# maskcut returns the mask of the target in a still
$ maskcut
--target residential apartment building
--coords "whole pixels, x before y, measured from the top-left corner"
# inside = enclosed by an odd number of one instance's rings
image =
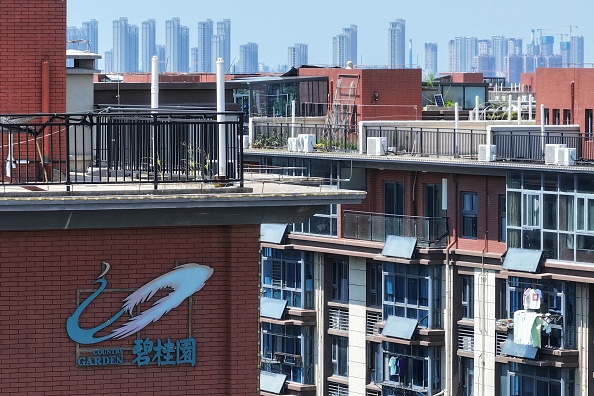
[[[258,44],[251,42],[239,46],[240,48],[239,64],[238,73],[254,73],[258,72]]]
[[[425,43],[425,66],[423,72],[426,76],[430,74],[437,75],[438,71],[438,50],[437,43]]]
[[[255,186],[244,177],[241,146],[243,130],[242,113],[226,111],[223,124],[218,122],[216,111],[203,109],[132,108],[66,113],[68,103],[90,92],[83,102],[93,104],[92,62],[97,55],[66,53],[66,2],[59,0],[30,0],[24,8],[22,1],[10,0],[0,2],[0,51],[6,56],[0,79],[0,110],[4,116],[0,136],[4,164],[0,169],[0,277],[3,286],[0,295],[0,347],[6,357],[0,360],[0,378],[3,394],[81,394],[256,395],[259,390],[259,222],[301,222],[331,203],[359,203],[365,194],[318,187],[280,185],[261,179]],[[19,28],[24,18],[36,29],[25,32]],[[66,70],[66,56],[74,58],[74,70]]]
[[[357,49],[357,26],[352,24],[349,28],[343,28],[342,33],[334,37],[333,38],[333,64],[338,66],[345,67],[349,61],[357,65],[357,58],[358,54]]]
[[[406,48],[405,25],[405,20],[401,19],[397,19],[389,24],[389,28],[388,32],[389,36],[389,42],[390,68],[402,68],[406,67]]]
[[[368,194],[359,205],[331,205],[305,222],[261,226],[261,395],[464,395],[540,395],[585,396],[593,392],[594,336],[589,330],[593,323],[592,238],[589,222],[589,201],[594,201],[589,141],[582,126],[542,127],[532,122],[491,125],[488,134],[484,122],[461,121],[457,128],[445,121],[429,122],[368,121],[359,114],[357,135],[343,134],[344,128],[299,118],[296,135],[291,135],[291,123],[276,122],[275,134],[288,140],[266,150],[252,149],[246,152],[246,162],[282,177],[306,176],[337,188],[358,189]],[[546,75],[536,74],[537,99],[549,109],[571,107],[558,92],[554,103],[553,90],[569,76],[552,69]],[[359,87],[372,85],[384,77],[379,70],[360,74]],[[272,130],[268,120],[254,120],[251,133],[255,139]],[[348,70],[326,69],[329,87],[337,87]],[[591,106],[594,100],[581,95],[580,108]],[[356,97],[366,101],[366,92],[357,90]]]
[[[150,72],[152,69],[152,57],[157,55],[156,32],[156,20],[150,19],[142,22],[142,34],[141,67],[140,71],[146,72]],[[164,61],[164,59],[160,59],[160,61]]]
[[[287,66],[288,68],[295,67],[299,67],[303,65],[308,65],[308,45],[301,43],[296,43],[294,46],[288,47]]]
[[[112,70],[118,72],[134,72],[138,71],[139,65],[138,53],[139,47],[139,42],[138,27],[135,25],[130,25],[127,18],[122,17],[122,18],[113,21],[113,45]]]

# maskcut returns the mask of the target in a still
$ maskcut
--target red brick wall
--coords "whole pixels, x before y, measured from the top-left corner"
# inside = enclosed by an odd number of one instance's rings
[[[24,2],[20,0],[2,0],[0,4],[0,53],[2,57],[2,66],[0,70],[0,113],[41,113],[42,62],[48,61],[50,72],[50,112],[65,112],[65,96],[66,0],[33,0]]]
[[[454,83],[483,83],[483,73],[451,73],[451,81]]]
[[[553,109],[560,109],[562,118],[564,109],[571,110],[573,117],[573,124],[579,124],[582,131],[586,131],[585,114],[586,109],[594,109],[594,69],[582,68],[569,69],[561,68],[540,68],[536,70],[535,87],[535,95],[537,106],[536,121],[540,124],[540,105],[544,104],[545,109],[548,109],[550,123],[553,123]]]
[[[503,242],[498,242],[499,236],[499,195],[506,193],[505,177],[500,177],[473,175],[456,175],[444,173],[417,172],[415,182],[415,172],[368,169],[367,174],[367,196],[360,205],[342,205],[341,210],[348,210],[383,213],[385,211],[384,204],[384,184],[388,181],[395,181],[404,183],[404,210],[406,215],[413,216],[424,216],[425,184],[436,184],[441,186],[442,178],[448,178],[448,209],[447,213],[451,238],[455,235],[461,236],[461,192],[476,192],[478,196],[478,235],[477,239],[458,238],[457,247],[464,250],[479,252],[486,248],[485,252],[504,253],[507,245]]]
[[[258,380],[259,226],[254,226],[213,227],[33,232],[1,232],[0,254],[2,287],[0,294],[2,317],[0,324],[0,379],[3,394],[60,394],[253,395],[257,393]],[[211,266],[215,271],[203,288],[192,296],[192,335],[197,341],[197,365],[155,366],[75,367],[76,344],[66,334],[66,321],[76,308],[77,289],[95,289],[93,283],[102,271],[101,260],[111,263],[111,269],[106,276],[109,289],[135,289],[173,269],[176,261],[180,264],[194,262]],[[189,321],[187,301],[140,331],[140,337],[166,340],[187,338]],[[81,318],[81,327],[91,327],[102,323],[121,308],[122,299],[132,292],[128,290],[115,293],[104,292],[90,305]],[[121,340],[109,340],[89,347],[132,347],[135,335]],[[126,362],[131,362],[135,356],[126,350],[124,357]],[[90,294],[82,292],[81,300]]]
[[[348,69],[326,68],[302,68],[298,70],[300,76],[329,76],[330,97],[334,96],[339,74],[360,75],[355,102],[358,108],[359,121],[370,120],[410,120],[421,119],[422,105],[422,69]]]

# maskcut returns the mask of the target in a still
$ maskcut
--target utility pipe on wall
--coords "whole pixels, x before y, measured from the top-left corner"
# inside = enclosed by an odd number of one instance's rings
[[[158,58],[156,55],[152,57],[151,85],[151,109],[158,109],[159,105],[159,73]]]
[[[226,168],[227,164],[226,147],[226,136],[225,115],[223,114],[225,111],[225,85],[224,66],[225,64],[223,58],[218,58],[216,62],[216,69],[217,113],[217,120],[219,130],[218,163],[218,174],[219,178],[226,178]]]

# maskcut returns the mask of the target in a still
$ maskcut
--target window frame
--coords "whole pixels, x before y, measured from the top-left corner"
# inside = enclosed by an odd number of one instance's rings
[[[461,192],[461,211],[462,227],[461,238],[468,239],[478,239],[478,193],[474,192]],[[468,220],[471,222],[470,231],[467,227],[466,221]],[[467,196],[470,200],[470,207],[467,207]]]

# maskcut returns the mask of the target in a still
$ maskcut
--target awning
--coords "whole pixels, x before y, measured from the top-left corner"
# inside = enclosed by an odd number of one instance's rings
[[[501,354],[521,358],[535,359],[538,350],[539,349],[531,345],[525,345],[515,344],[514,341],[513,334],[509,334],[501,350]]]
[[[393,316],[389,316],[384,327],[382,331],[382,335],[389,337],[411,340],[418,323],[417,319],[412,319],[401,317]]]
[[[260,236],[261,242],[264,242],[277,244],[281,244],[287,228],[287,224],[279,224],[263,223],[261,225]]]
[[[502,267],[507,270],[536,273],[542,254],[542,250],[525,249],[515,248],[511,248],[507,250]]]
[[[261,316],[279,320],[283,315],[287,304],[287,300],[282,300],[265,297],[261,297],[260,302],[260,314]]]
[[[272,373],[265,371],[260,371],[260,390],[263,391],[278,394],[281,392],[286,380],[287,375],[281,374]]]
[[[404,237],[400,236],[388,235],[382,251],[382,255],[390,257],[404,258],[409,259],[412,257],[414,250],[416,246],[417,238],[415,237]]]

